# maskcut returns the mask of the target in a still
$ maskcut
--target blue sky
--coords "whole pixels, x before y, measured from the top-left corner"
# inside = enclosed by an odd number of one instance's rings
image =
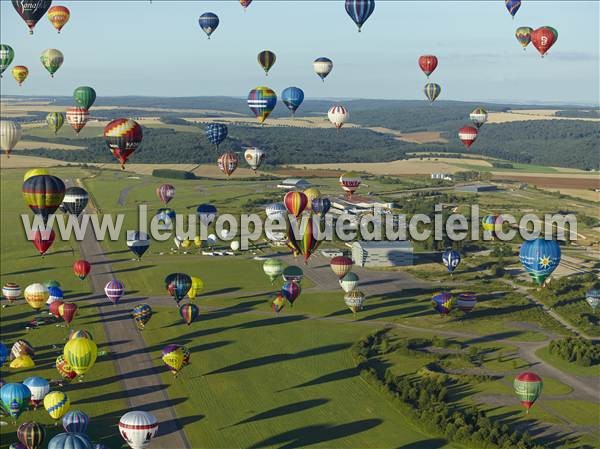
[[[525,0],[515,19],[511,19],[502,1],[438,2],[378,1],[374,12],[359,34],[344,9],[344,1],[277,1],[255,0],[245,13],[237,1],[108,1],[54,1],[71,8],[71,19],[59,36],[45,17],[40,20],[32,37],[9,1],[1,0],[0,42],[12,45],[16,53],[14,63],[30,67],[30,76],[19,89],[7,69],[2,80],[2,94],[69,95],[77,85],[94,85],[99,95],[136,95],[181,96],[217,95],[244,96],[256,85],[267,85],[278,92],[291,84],[303,88],[307,97],[422,99],[426,78],[416,64],[419,54],[436,54],[441,62],[431,78],[443,88],[440,99],[587,103],[597,104],[599,96],[599,2]],[[543,60],[531,44],[524,53],[513,35],[518,26],[540,27],[544,25],[554,26],[560,32],[558,41]],[[39,56],[45,48],[59,48],[65,55],[65,63],[52,80],[39,61]],[[198,16],[209,10],[219,15],[222,22],[210,41],[196,24]],[[312,70],[312,61],[319,56],[328,56],[335,62],[333,71],[323,84]],[[257,53],[264,49],[275,51],[278,60],[266,79],[256,60]]]

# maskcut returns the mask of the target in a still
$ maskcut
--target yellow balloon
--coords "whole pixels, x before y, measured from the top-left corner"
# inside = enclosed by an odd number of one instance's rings
[[[184,362],[184,351],[180,348],[178,348],[166,354],[162,358],[163,362],[169,367],[172,373],[176,374],[180,371],[183,366]]]
[[[195,299],[204,289],[204,282],[200,278],[191,276],[193,277],[191,277],[192,282],[190,290],[188,292],[188,297],[191,299]]]
[[[43,175],[49,175],[49,171],[43,168],[34,168],[36,169],[31,169],[26,172],[23,179],[25,181],[29,178],[34,176]]]
[[[311,187],[302,192],[307,196],[308,200],[307,206],[306,208],[307,210],[311,210],[311,204],[313,199],[320,198],[321,196],[321,192],[315,187]]]
[[[194,239],[194,243],[197,248],[200,248],[202,246],[202,242],[199,236],[196,236]]]
[[[42,308],[46,303],[49,297],[49,291],[44,285],[39,283],[29,285],[24,292],[24,297],[26,301],[33,309],[38,310]]]
[[[10,364],[9,367],[15,369],[31,368],[35,367],[35,363],[29,355],[21,355],[13,360]]]
[[[95,342],[85,337],[80,337],[69,340],[65,345],[63,354],[64,359],[79,376],[89,371],[95,363],[97,356],[97,346]]]
[[[181,246],[184,249],[186,249],[190,247],[192,242],[188,239],[186,237],[186,239],[182,241]]]
[[[52,391],[45,396],[43,401],[44,407],[51,417],[56,420],[60,419],[70,408],[70,402],[68,396],[64,392],[58,391]]]

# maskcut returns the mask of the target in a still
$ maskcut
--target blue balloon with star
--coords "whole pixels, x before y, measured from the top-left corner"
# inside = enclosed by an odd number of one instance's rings
[[[557,242],[553,240],[546,240],[542,238],[526,241],[521,245],[519,257],[524,268],[538,285],[542,285],[557,267],[561,259],[561,251]]]

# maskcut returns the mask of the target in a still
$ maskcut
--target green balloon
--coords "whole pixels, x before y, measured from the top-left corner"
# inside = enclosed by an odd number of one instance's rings
[[[4,44],[0,44],[0,76],[8,67],[12,62],[14,58],[14,50],[8,45]]]
[[[47,114],[46,119],[49,128],[56,134],[60,129],[63,125],[65,121],[65,114],[61,112],[51,112]]]
[[[85,109],[89,109],[94,103],[96,98],[96,94],[95,90],[91,87],[87,86],[79,86],[74,90],[73,97],[77,105]]]
[[[51,75],[53,77],[54,73],[60,68],[64,61],[64,56],[62,52],[56,49],[47,49],[41,54],[40,60],[42,64]]]

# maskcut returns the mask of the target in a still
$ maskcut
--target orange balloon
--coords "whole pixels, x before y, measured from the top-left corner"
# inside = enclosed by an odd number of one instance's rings
[[[48,19],[52,24],[58,31],[59,34],[61,30],[68,21],[70,17],[70,12],[68,8],[63,6],[57,6],[52,6],[48,11]]]
[[[18,65],[19,66],[14,66],[11,72],[14,78],[17,82],[20,87],[29,74],[28,69],[26,66]]]

